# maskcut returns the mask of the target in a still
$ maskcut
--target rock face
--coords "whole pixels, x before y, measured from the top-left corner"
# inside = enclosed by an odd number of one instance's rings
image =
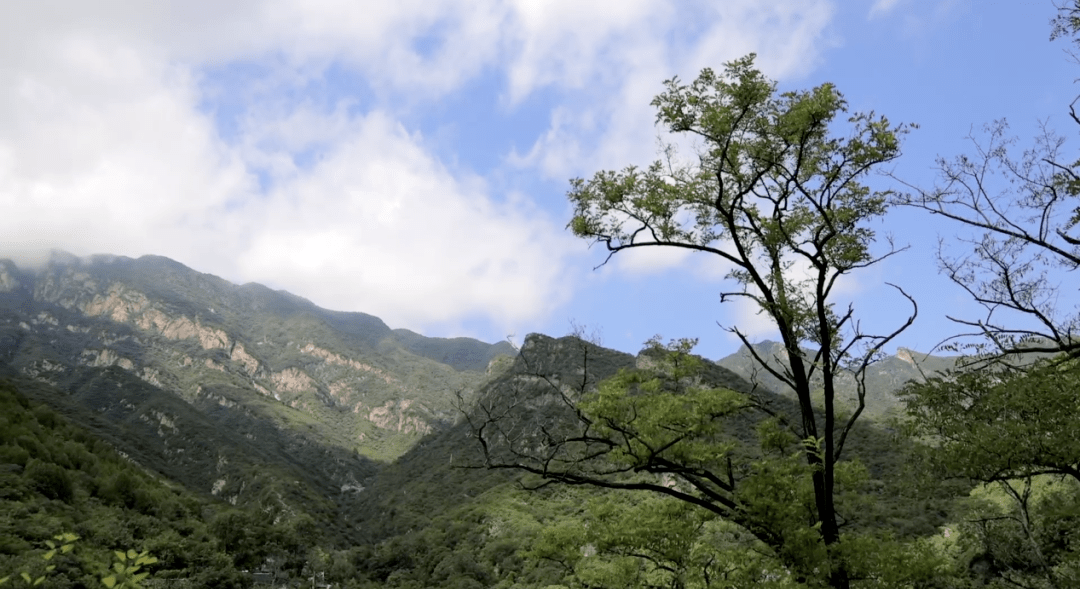
[[[41,393],[70,414],[125,433],[113,435],[115,444],[144,447],[128,453],[149,468],[175,470],[193,486],[233,502],[272,495],[256,473],[313,481],[305,493],[327,496],[365,487],[374,467],[366,458],[389,461],[409,449],[420,437],[454,422],[456,393],[470,394],[486,379],[485,368],[499,355],[515,354],[509,343],[491,345],[476,340],[427,338],[405,330],[394,331],[373,315],[327,311],[301,298],[254,284],[239,286],[160,257],[127,258],[103,255],[85,259],[58,252],[43,269],[25,272],[9,260],[0,260],[0,374],[35,381],[54,393]]]
[[[13,263],[7,260],[0,260],[0,293],[11,293],[16,291],[21,285],[16,276],[18,270]]]

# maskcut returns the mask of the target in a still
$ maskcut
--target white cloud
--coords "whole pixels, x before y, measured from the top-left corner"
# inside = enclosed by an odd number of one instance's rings
[[[877,0],[868,13],[868,20],[884,17],[891,17],[897,24],[902,35],[909,38],[924,37],[959,19],[970,17],[970,13],[981,6],[971,0],[936,0],[932,2],[923,2],[905,6],[905,10],[900,14],[896,9],[903,4],[908,4],[902,0]]]
[[[542,315],[566,298],[569,284],[561,264],[570,242],[562,230],[521,197],[497,206],[480,179],[455,177],[421,149],[422,138],[407,133],[385,114],[351,115],[343,103],[329,113],[312,104],[268,101],[252,105],[242,118],[237,146],[223,144],[211,120],[200,112],[199,78],[191,74],[193,66],[167,56],[223,60],[268,50],[242,34],[233,41],[224,28],[202,49],[161,28],[161,13],[71,14],[67,20],[47,20],[44,9],[26,16],[50,42],[37,44],[32,59],[9,59],[0,70],[0,226],[5,254],[60,247],[79,253],[162,254],[228,278],[269,282],[333,308],[372,311],[393,324],[417,327],[479,315],[503,323]],[[370,26],[373,14],[331,17],[328,5],[314,5],[306,20],[297,16],[299,43],[315,54],[328,31],[344,44],[349,21]],[[435,17],[397,5],[379,30],[389,39],[402,18],[424,21]],[[270,194],[261,194],[251,170],[266,170],[280,182]],[[309,169],[297,168],[293,155],[314,148],[326,158]],[[253,10],[232,20],[265,29],[275,17]],[[164,43],[137,38],[142,26],[165,33]],[[403,60],[399,45],[389,41],[388,51]],[[286,12],[298,6],[276,5]]]
[[[648,102],[662,89],[662,81],[677,73],[686,80],[693,79],[703,67],[722,68],[723,64],[751,52],[759,53],[758,65],[772,78],[799,76],[814,66],[825,43],[822,39],[834,9],[827,1],[759,3],[747,0],[739,2],[706,2],[680,5],[683,10],[675,14],[667,4],[635,2],[625,11],[607,11],[564,22],[554,18],[533,17],[552,28],[543,30],[544,50],[535,49],[538,43],[526,44],[526,49],[511,64],[511,99],[545,83],[563,90],[574,90],[573,98],[553,113],[548,131],[534,143],[527,155],[511,154],[509,159],[519,165],[537,167],[551,177],[560,178],[588,174],[597,169],[647,163],[656,151],[655,111]],[[559,15],[559,4],[544,3],[546,14]],[[522,34],[529,35],[535,27],[525,27]]]
[[[543,89],[555,89],[550,126],[517,161],[520,171],[566,177],[650,159],[655,149],[650,98],[674,71],[690,75],[757,48],[770,75],[785,76],[813,64],[817,40],[832,11],[828,2],[698,2],[676,13],[669,2],[638,0],[622,3],[617,11],[602,3],[526,0],[492,2],[399,0],[367,2],[312,0],[70,3],[44,0],[0,5],[0,253],[59,247],[78,253],[161,254],[228,278],[260,281],[304,295],[327,307],[370,311],[395,324],[417,328],[477,316],[508,324],[543,316],[569,297],[572,283],[566,269],[574,242],[526,196],[503,198],[467,171],[449,170],[426,150],[424,137],[398,123],[407,112],[439,100],[490,69],[505,75],[505,105],[510,110]],[[332,67],[344,68],[372,87],[372,102],[302,95]],[[236,96],[217,95],[213,75],[236,65],[254,64],[260,71]],[[684,263],[684,251],[625,256],[625,270],[646,273]],[[236,137],[227,137],[211,115],[224,98],[238,103]],[[297,155],[317,153],[312,163],[297,164]],[[274,179],[264,187],[258,174]]]
[[[692,251],[680,248],[659,247],[647,247],[621,252],[612,259],[616,264],[618,271],[637,276],[642,276],[667,271],[682,266],[690,258]]]
[[[241,161],[217,143],[211,125],[191,112],[196,89],[183,71],[145,57],[127,47],[94,38],[59,41],[35,57],[34,64],[8,64],[0,74],[0,204],[5,212],[0,218],[0,231],[11,241],[30,242],[39,241],[80,251],[120,251],[136,253],[167,253],[151,244],[188,243],[193,232],[212,239],[220,206],[249,192],[250,179]],[[192,249],[217,246],[205,242],[186,246]]]
[[[313,300],[331,308],[370,309],[393,325],[420,325],[453,321],[463,316],[486,315],[506,325],[549,312],[566,299],[570,282],[565,279],[564,258],[578,245],[546,216],[520,198],[504,204],[493,203],[480,179],[457,179],[418,146],[419,141],[385,115],[377,112],[355,122],[349,138],[308,173],[283,184],[251,210],[253,239],[237,260],[240,272],[251,277],[274,275],[285,285],[302,284]]]
[[[612,83],[624,74],[623,68],[637,57],[647,57],[648,49],[661,52],[664,48],[658,42],[674,15],[668,3],[645,0],[621,1],[617,10],[604,3],[573,0],[516,0],[513,4],[513,28],[508,42],[516,49],[509,65],[509,100],[516,103],[537,88],[548,85],[579,89]],[[613,64],[618,64],[617,70],[606,67]]]
[[[768,314],[761,311],[760,307],[753,301],[745,297],[735,297],[722,304],[721,308],[724,312],[724,318],[718,322],[724,329],[736,328],[752,343],[768,340],[776,341],[780,339],[776,324]],[[733,342],[742,343],[736,334],[727,330],[725,338]]]

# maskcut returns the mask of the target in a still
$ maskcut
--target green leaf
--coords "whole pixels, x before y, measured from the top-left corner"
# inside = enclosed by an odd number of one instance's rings
[[[112,589],[116,585],[117,581],[115,576],[110,575],[105,577],[101,579],[102,582],[107,588]]]

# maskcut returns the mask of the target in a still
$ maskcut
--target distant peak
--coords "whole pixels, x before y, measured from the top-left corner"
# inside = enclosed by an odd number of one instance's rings
[[[93,254],[81,257],[65,250],[57,249],[52,249],[49,252],[46,262],[46,267],[81,266],[86,265],[109,264],[124,260],[131,260],[131,258],[110,254]]]
[[[82,261],[81,258],[67,251],[58,249],[53,249],[49,251],[48,265],[52,266],[57,265],[80,265]]]

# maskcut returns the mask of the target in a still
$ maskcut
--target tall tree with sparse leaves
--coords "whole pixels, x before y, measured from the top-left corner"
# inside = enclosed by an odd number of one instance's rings
[[[854,565],[840,554],[841,521],[836,502],[838,469],[848,436],[865,406],[865,373],[886,344],[913,322],[917,309],[913,300],[897,286],[898,299],[908,301],[913,311],[891,331],[875,335],[861,331],[852,306],[837,309],[836,285],[842,277],[872,265],[899,251],[890,244],[875,252],[875,233],[868,224],[886,212],[888,194],[872,190],[864,181],[871,170],[900,156],[900,138],[908,130],[872,113],[846,116],[847,102],[831,83],[810,90],[783,93],[754,66],[754,54],[727,64],[721,75],[707,68],[688,86],[676,78],[665,82],[665,91],[654,99],[658,123],[672,133],[691,137],[699,144],[694,158],[685,162],[671,143],[662,148],[663,157],[648,167],[598,172],[590,179],[574,179],[568,196],[575,210],[569,226],[577,236],[603,244],[611,256],[627,250],[650,247],[680,248],[715,256],[731,268],[727,276],[734,289],[720,294],[721,302],[749,298],[773,323],[784,345],[784,358],[762,358],[738,325],[728,328],[751,349],[759,366],[792,388],[797,396],[797,409],[789,411],[752,394],[747,402],[768,415],[775,430],[762,436],[777,440],[801,440],[802,469],[784,461],[763,463],[746,468],[783,468],[794,477],[804,477],[811,515],[808,521],[801,511],[782,518],[744,503],[751,495],[771,492],[763,470],[742,480],[716,423],[744,407],[740,396],[728,397],[722,391],[660,387],[646,374],[629,373],[601,386],[598,396],[585,396],[577,409],[582,430],[564,440],[547,439],[539,445],[549,456],[524,456],[529,450],[517,450],[519,461],[498,466],[517,467],[560,482],[649,490],[675,496],[741,524],[796,566],[806,565],[793,555],[816,542],[825,558],[812,566],[831,587],[848,588]],[[517,441],[510,429],[499,430],[495,411],[487,413],[490,419],[476,428],[486,450],[495,447],[500,430],[508,447]],[[859,384],[856,402],[846,413],[838,407],[834,380],[851,373]],[[561,456],[580,456],[583,462],[603,457],[619,467],[587,469]],[[667,483],[625,479],[630,472],[666,477]],[[850,133],[843,137],[833,133],[835,123],[844,122]],[[802,521],[802,532],[776,527]],[[685,344],[667,350],[686,359]],[[573,444],[582,446],[578,455],[566,449]]]
[[[831,83],[806,91],[777,94],[776,85],[753,66],[753,55],[730,63],[721,77],[708,68],[689,86],[672,79],[652,104],[658,109],[657,121],[671,132],[696,136],[702,143],[695,162],[679,162],[677,151],[668,146],[663,159],[642,170],[631,167],[620,172],[600,171],[590,180],[574,179],[569,197],[576,209],[571,225],[575,235],[604,244],[611,255],[639,247],[676,247],[714,255],[728,263],[736,290],[721,293],[721,302],[740,296],[751,300],[773,321],[787,352],[780,371],[758,353],[737,325],[729,329],[747,345],[762,368],[790,386],[797,394],[801,415],[782,419],[807,445],[806,460],[813,468],[813,486],[821,537],[828,547],[841,539],[834,502],[834,467],[841,456],[847,436],[865,405],[864,388],[860,386],[858,406],[848,419],[838,423],[834,379],[848,369],[861,378],[884,344],[913,322],[914,313],[893,332],[879,335],[861,333],[852,308],[836,310],[834,291],[839,277],[869,266],[898,251],[894,247],[879,255],[870,250],[876,236],[867,223],[886,213],[886,194],[873,191],[862,181],[871,170],[900,156],[900,136],[907,130],[871,113],[849,116],[850,137],[832,135],[830,125],[846,111],[846,101]],[[817,409],[812,401],[812,377],[821,372],[825,406]],[[848,574],[839,562],[830,578],[834,587],[848,587]]]

